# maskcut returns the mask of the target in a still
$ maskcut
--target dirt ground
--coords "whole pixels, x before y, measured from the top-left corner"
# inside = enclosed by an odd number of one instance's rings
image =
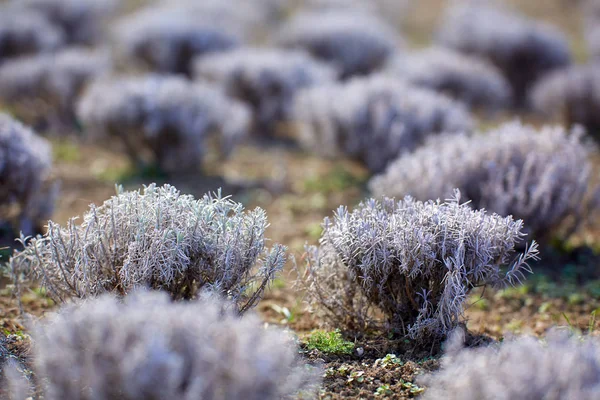
[[[241,145],[225,163],[208,154],[205,167],[206,176],[176,177],[167,180],[180,190],[197,196],[222,187],[225,194],[231,194],[250,208],[257,206],[266,209],[271,224],[267,235],[273,242],[286,244],[295,258],[301,261],[304,243],[316,244],[321,232],[321,220],[340,204],[352,207],[368,195],[366,188],[368,172],[352,160],[325,160],[286,144],[266,145]],[[534,267],[535,273],[524,285],[504,290],[479,289],[470,297],[465,316],[475,343],[501,339],[505,335],[527,333],[540,335],[555,324],[567,329],[596,333],[600,325],[594,314],[600,307],[600,272],[597,255],[587,247],[570,253],[550,253],[545,260]],[[336,356],[303,349],[306,361],[323,366],[323,387],[320,393],[321,399],[356,398],[378,398],[403,399],[417,397],[424,389],[416,383],[417,375],[439,368],[440,347],[413,352],[407,351],[407,344],[382,338],[356,340],[353,355]],[[167,182],[156,176],[132,176],[128,160],[122,153],[83,141],[74,134],[64,139],[53,139],[55,158],[54,175],[61,183],[61,190],[53,220],[62,223],[86,211],[90,203],[99,204],[115,193],[115,183],[122,183],[126,188],[137,189],[143,184]],[[321,326],[318,316],[305,311],[302,296],[292,288],[293,275],[289,269],[278,278],[257,309],[266,322],[291,328],[301,339]],[[513,4],[527,14],[553,23],[569,34],[575,56],[581,61],[587,57],[581,31],[582,23],[579,11],[570,0],[510,0]],[[412,47],[425,46],[434,31],[445,2],[438,0],[414,0],[403,26]],[[14,354],[26,358],[29,344],[26,333],[27,317],[19,316],[19,306],[5,285],[0,284],[0,330],[7,334]],[[24,293],[23,306],[26,313],[38,318],[55,306],[37,290],[30,289]],[[600,237],[593,233],[586,236],[590,245],[600,245]]]

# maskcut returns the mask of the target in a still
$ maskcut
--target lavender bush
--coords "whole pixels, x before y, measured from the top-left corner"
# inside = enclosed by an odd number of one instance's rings
[[[300,52],[284,50],[249,48],[202,57],[197,60],[194,67],[196,77],[216,82],[223,86],[228,94],[245,102],[253,108],[255,116],[255,125],[254,130],[257,134],[268,135],[273,134],[278,123],[289,120],[291,115],[294,96],[300,89],[333,81],[336,77],[336,71],[327,65],[314,60],[305,54]]]
[[[197,13],[187,7],[170,7],[158,5],[153,7],[148,7],[122,19],[116,26],[116,36],[120,50],[127,58],[137,61],[154,71],[165,73],[181,73],[190,75],[192,61],[194,57],[214,52],[229,50],[239,45],[242,40],[242,32],[236,25],[228,24],[213,16]]]
[[[350,10],[371,13],[387,20],[393,25],[400,23],[406,16],[406,12],[410,2],[407,0],[301,0],[300,3],[306,8],[317,11],[328,10]]]
[[[184,8],[191,13],[208,18],[218,20],[220,23],[241,28],[246,35],[253,39],[257,39],[261,37],[256,35],[261,27],[275,27],[290,11],[291,5],[289,0],[248,0],[241,2],[234,0],[205,0],[201,1],[193,0],[163,0],[158,4],[171,8]],[[268,33],[263,31],[262,34]]]
[[[413,150],[424,142],[427,136],[442,132],[458,132],[471,129],[472,119],[462,104],[428,90],[413,87],[400,80],[378,76],[366,78],[356,78],[347,82],[335,85],[325,85],[304,90],[298,93],[294,106],[293,118],[297,123],[300,141],[305,147],[323,155],[330,156],[346,155],[361,161],[373,172],[383,171],[388,162],[398,157],[401,153]]]
[[[247,131],[251,114],[245,106],[226,97],[220,90],[208,85],[190,82],[183,78],[153,75],[138,77],[126,77],[100,81],[91,85],[78,103],[78,116],[91,134],[101,138],[112,136],[118,138],[124,145],[131,159],[141,167],[149,163],[154,163],[163,171],[169,173],[177,173],[197,170],[201,162],[204,148],[204,140],[210,133],[219,133],[222,151],[227,154]]]
[[[104,37],[104,25],[107,19],[115,14],[118,8],[119,0],[12,0],[11,5],[30,13],[37,13],[42,16],[50,23],[57,27],[62,33],[68,44],[94,44],[100,42]]]
[[[587,132],[595,138],[600,140],[600,116],[597,111],[600,104],[600,70],[594,65],[587,65],[583,66],[576,66],[554,72],[543,78],[532,90],[532,103],[537,111],[550,118],[558,116],[568,125],[579,124],[586,128]]]
[[[315,374],[306,368],[297,357],[294,343],[288,335],[276,329],[265,329],[257,316],[241,317],[223,310],[219,304],[205,300],[191,303],[170,303],[168,298],[161,293],[141,293],[130,296],[122,302],[110,295],[76,306],[69,306],[38,324],[34,331],[35,370],[41,379],[44,398],[49,400],[112,399],[135,400],[142,399],[238,399],[263,400],[293,398],[303,391],[307,393],[314,391]]]
[[[5,114],[0,113],[0,183],[0,220],[10,223],[15,230],[31,234],[49,217],[53,210],[56,188],[50,181],[50,171],[52,163],[52,151],[49,143],[27,127]]]
[[[10,105],[20,115],[40,113],[49,118],[56,117],[64,122],[73,123],[76,99],[89,81],[106,73],[111,67],[111,60],[107,51],[99,51],[80,48],[70,48],[59,52],[18,58],[7,62],[0,66],[0,99],[5,103]],[[48,109],[51,116],[39,110]]]
[[[376,17],[359,11],[342,10],[342,11],[303,12],[297,14],[281,28],[279,35],[279,42],[286,47],[305,50],[317,58],[329,62],[339,70],[344,79],[354,75],[366,75],[380,68],[391,55],[402,45],[402,41],[394,30]]]
[[[157,187],[151,184],[142,191],[124,192],[121,188],[118,194],[97,207],[92,205],[79,225],[72,218],[65,227],[49,220],[46,235],[30,239],[23,250],[15,253],[10,262],[14,276],[24,274],[38,279],[55,301],[63,302],[72,297],[89,298],[111,291],[124,296],[138,286],[168,291],[173,299],[191,299],[201,290],[207,290],[231,299],[241,313],[255,306],[267,286],[286,261],[285,248],[276,244],[271,250],[266,250],[264,232],[268,225],[266,213],[260,208],[246,212],[242,205],[219,195],[206,195],[198,201],[190,195],[184,195],[171,186]]]
[[[524,18],[498,6],[468,1],[456,4],[449,9],[439,33],[439,42],[443,45],[461,52],[481,57],[490,61],[500,69],[511,84],[516,106],[527,106],[527,94],[534,82],[546,73],[569,64],[570,58],[568,43],[563,34],[550,26]]]
[[[364,332],[374,327],[422,341],[442,337],[455,328],[461,320],[464,302],[473,287],[490,284],[500,286],[522,280],[525,272],[531,272],[527,261],[537,258],[537,246],[534,241],[523,253],[515,254],[515,246],[523,240],[522,221],[496,215],[489,215],[483,210],[472,210],[467,204],[460,204],[458,192],[455,198],[444,202],[421,202],[408,197],[400,201],[388,198],[366,200],[350,213],[346,207],[338,207],[332,220],[325,218],[319,247],[307,247],[307,270],[303,284],[307,289],[309,305],[319,308],[334,325],[353,332]],[[506,266],[508,270],[504,276],[500,270]]]
[[[584,34],[587,45],[589,55],[592,60],[597,61],[600,56],[600,2],[596,0],[586,0],[581,2],[580,9],[584,16]]]
[[[493,66],[478,58],[455,52],[447,49],[434,47],[416,52],[400,55],[394,58],[386,70],[389,75],[404,79],[414,85],[427,88],[444,93],[465,103],[473,108],[485,109],[491,111],[508,108],[511,106],[511,87],[499,71]]]
[[[444,198],[452,193],[453,188],[458,188],[474,208],[483,208],[501,215],[511,215],[524,221],[528,233],[538,241],[545,241],[565,227],[569,233],[592,211],[588,207],[596,207],[597,200],[588,202],[587,197],[593,194],[598,198],[597,190],[592,189],[590,155],[592,148],[577,131],[571,134],[558,127],[545,127],[540,130],[514,121],[484,134],[471,136],[465,135],[445,135],[434,139],[411,154],[403,155],[390,164],[386,172],[373,178],[369,185],[372,192],[378,195],[398,196],[411,195],[421,200]]]
[[[600,345],[597,339],[591,338],[583,340],[554,332],[544,341],[531,337],[524,337],[505,342],[500,345],[484,348],[459,350],[455,349],[443,359],[441,371],[422,379],[422,383],[429,386],[423,397],[424,400],[444,399],[453,400],[513,400],[524,399],[531,400],[572,399],[591,400],[600,397]]]
[[[65,41],[64,34],[42,16],[36,13],[31,13],[15,10],[11,7],[0,5],[0,63],[14,57],[25,55],[52,51],[64,45]]]

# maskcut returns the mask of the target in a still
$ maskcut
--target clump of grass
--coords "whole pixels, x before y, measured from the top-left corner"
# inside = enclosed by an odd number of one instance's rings
[[[314,331],[308,338],[306,343],[308,350],[317,350],[326,354],[345,355],[351,355],[355,346],[352,342],[345,340],[338,329],[328,332],[320,330]]]

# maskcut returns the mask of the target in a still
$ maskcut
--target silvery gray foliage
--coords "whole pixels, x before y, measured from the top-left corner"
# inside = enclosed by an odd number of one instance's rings
[[[30,386],[24,375],[22,370],[16,368],[17,362],[9,362],[4,367],[4,371],[0,370],[0,399],[7,400],[12,400],[27,399],[30,395]]]
[[[250,112],[245,105],[229,98],[217,88],[206,84],[191,82],[182,77],[172,76],[148,75],[139,77],[124,77],[101,80],[90,85],[80,100],[78,106],[78,116],[91,134],[101,138],[109,136],[119,138],[124,145],[130,157],[139,165],[155,162],[162,171],[169,173],[198,170],[205,148],[204,141],[209,134],[218,132],[223,153],[228,153],[239,140],[248,130],[250,119]]]
[[[264,234],[268,224],[266,212],[259,208],[246,212],[242,205],[218,194],[206,195],[196,201],[192,195],[184,195],[169,184],[158,188],[153,184],[140,191],[125,192],[120,188],[118,194],[97,207],[92,204],[79,225],[73,217],[65,227],[49,220],[47,233],[21,242],[26,244],[23,250],[14,254],[10,261],[14,277],[23,274],[38,279],[55,301],[63,302],[71,298],[90,298],[110,291],[124,296],[138,286],[167,291],[173,299],[193,299],[201,289],[232,299],[241,314],[256,305],[265,289],[286,261],[285,246],[276,245],[271,249],[267,249]]]
[[[584,34],[589,54],[592,60],[597,61],[600,57],[600,1],[594,0],[584,0],[580,6],[582,12],[585,17],[584,22]]]
[[[189,7],[173,5],[159,5],[145,8],[131,15],[124,17],[117,25],[115,30],[117,42],[122,53],[128,58],[139,62],[154,71],[165,73],[181,73],[190,75],[192,61],[194,57],[214,52],[229,50],[241,44],[243,36],[243,31],[241,27],[210,15],[196,12]]]
[[[343,79],[354,75],[365,75],[379,69],[391,55],[395,53],[402,45],[402,41],[398,34],[392,28],[375,16],[364,12],[348,10],[327,10],[319,12],[313,11],[301,12],[297,14],[289,21],[283,25],[278,36],[279,43],[286,47],[305,50],[315,57],[331,63],[340,71]]]
[[[568,43],[564,35],[554,27],[534,21],[513,13],[497,5],[493,6],[482,2],[467,1],[457,3],[449,8],[438,36],[439,42],[443,45],[461,52],[481,57],[490,61],[500,69],[511,84],[516,106],[527,106],[527,92],[537,79],[546,73],[570,64],[570,56]]]
[[[293,398],[300,392],[311,392],[315,390],[315,373],[305,367],[298,357],[294,342],[289,334],[274,328],[265,328],[257,316],[248,314],[242,318],[228,311],[223,311],[221,304],[206,300],[184,303],[171,303],[166,295],[154,292],[138,292],[121,301],[108,295],[77,305],[67,306],[37,325],[33,334],[36,373],[40,376],[45,400],[94,400],[235,399],[268,400]]]
[[[435,47],[415,52],[402,54],[394,58],[386,69],[387,74],[404,79],[414,85],[427,88],[444,93],[465,103],[471,107],[493,111],[507,108],[511,106],[511,87],[499,71],[492,65],[479,58],[470,56],[440,47]]]
[[[21,104],[31,109],[31,102],[41,100],[52,109],[62,115],[73,116],[77,96],[81,93],[84,87],[89,81],[106,73],[111,69],[111,60],[108,51],[89,50],[82,48],[69,48],[55,53],[49,53],[17,58],[0,65],[0,98],[7,104],[14,106]]]
[[[119,0],[12,0],[11,5],[26,12],[35,12],[44,17],[50,23],[60,29],[68,44],[92,44],[100,42],[103,38],[104,24],[108,18],[114,15],[119,7]]]
[[[598,61],[600,58],[600,21],[592,23],[588,23],[585,29],[585,39],[587,43],[588,52],[590,56],[594,61]]]
[[[592,195],[590,154],[593,149],[583,139],[581,132],[574,132],[570,134],[560,127],[546,127],[539,129],[512,121],[486,133],[470,136],[465,134],[440,136],[431,140],[411,154],[406,154],[391,163],[385,172],[373,178],[368,186],[375,195],[399,196],[410,195],[422,200],[444,198],[452,193],[453,188],[459,188],[466,199],[471,201],[474,208],[483,208],[501,215],[510,215],[524,220],[527,231],[536,240],[543,241],[558,232],[559,228],[569,225],[574,230],[578,223],[585,219],[590,211],[586,206],[598,203],[586,201],[587,196]]]
[[[585,127],[588,133],[597,139],[600,139],[600,115],[598,111],[600,104],[600,69],[595,65],[581,65],[554,72],[541,79],[532,90],[532,103],[535,109],[550,118],[558,116],[568,125],[579,124]]]
[[[417,88],[397,79],[381,76],[357,78],[341,83],[310,88],[300,91],[296,97],[292,119],[297,122],[300,143],[305,147],[326,156],[335,156],[346,155],[361,161],[373,172],[383,171],[388,162],[398,157],[401,153],[413,150],[424,142],[428,136],[442,132],[458,132],[472,129],[473,122],[466,108],[458,102],[429,90]]]
[[[222,24],[237,26],[243,29],[244,33],[254,38],[255,32],[252,31],[258,28],[262,25],[276,25],[290,10],[290,0],[247,0],[242,2],[235,0],[162,0],[159,4],[170,8],[181,7],[192,13],[217,20]]]
[[[0,63],[14,57],[37,53],[53,51],[65,44],[64,34],[56,27],[49,22],[42,16],[36,13],[27,12],[15,10],[11,7],[0,5]]]
[[[50,143],[22,124],[8,115],[0,112],[0,183],[0,219],[4,221],[14,221],[13,226],[17,231],[21,230],[27,234],[32,234],[40,224],[52,214],[56,192],[55,186],[50,183],[50,172],[52,164],[52,152]]]
[[[289,50],[250,48],[244,48],[223,53],[201,57],[195,62],[194,69],[197,78],[210,80],[223,86],[228,94],[245,102],[253,108],[255,115],[255,130],[257,134],[268,135],[274,132],[277,123],[289,120],[292,112],[292,107],[295,94],[301,89],[334,81],[338,73],[330,66],[315,60],[303,53]]]
[[[528,261],[537,258],[537,245],[534,241],[521,253],[515,253],[515,246],[523,240],[522,221],[496,215],[487,214],[485,210],[475,210],[459,202],[460,195],[457,191],[455,198],[442,202],[421,202],[409,197],[399,201],[385,197],[380,200],[370,199],[360,204],[351,212],[343,205],[336,210],[332,219],[326,218],[323,223],[324,230],[318,247],[307,247],[307,268],[304,284],[307,288],[309,304],[321,310],[332,323],[349,331],[362,332],[373,327],[405,335],[417,340],[442,337],[454,329],[461,320],[464,302],[472,288],[489,284],[499,286],[522,281],[525,272],[531,272]],[[503,274],[500,269],[507,267],[507,273]],[[382,313],[387,321],[380,321]]]
[[[396,25],[406,17],[406,12],[410,2],[409,0],[300,0],[299,3],[305,8],[313,10],[353,10],[371,13],[380,17],[390,22],[390,24]]]
[[[444,399],[453,400],[546,400],[573,399],[590,400],[600,398],[600,344],[596,338],[589,338],[582,340],[556,331],[551,333],[545,340],[527,336],[505,341],[501,344],[483,348],[454,350],[442,359],[442,367],[440,371],[423,378],[420,383],[429,386],[423,396],[424,400]]]

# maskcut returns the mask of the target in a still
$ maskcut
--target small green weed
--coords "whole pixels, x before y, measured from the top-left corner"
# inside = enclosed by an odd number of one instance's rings
[[[393,354],[388,354],[384,357],[376,360],[374,365],[376,366],[380,366],[387,369],[396,367],[401,366],[404,364],[402,360],[400,358]]]
[[[412,397],[420,394],[424,392],[425,389],[413,383],[409,382],[403,382],[402,385],[403,388],[408,390],[411,396]]]
[[[352,354],[355,346],[352,342],[344,340],[339,330],[337,330],[330,332],[316,330],[308,337],[306,345],[309,350],[315,350],[315,349],[327,354],[336,354],[340,355],[343,354],[348,355]]]
[[[392,395],[393,393],[389,384],[381,384],[376,390],[374,395],[377,396],[383,396]]]

